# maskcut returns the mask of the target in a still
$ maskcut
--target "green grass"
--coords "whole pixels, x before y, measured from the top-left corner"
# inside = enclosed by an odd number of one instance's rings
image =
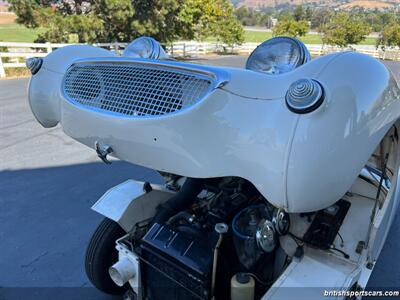
[[[268,39],[272,38],[272,33],[270,32],[252,31],[246,30],[245,33],[245,42],[261,43],[262,42]],[[308,34],[305,36],[300,38],[304,43],[309,44],[322,44],[322,40],[320,35],[316,34]],[[212,40],[214,39],[210,38],[206,40],[209,41],[214,41]]]
[[[359,43],[361,45],[374,45],[375,47],[377,40],[377,38],[371,37],[367,37],[365,40]]]
[[[245,34],[245,42],[251,42],[260,43],[272,37],[272,33],[270,32],[248,31],[246,29]],[[299,38],[306,44],[322,44],[322,40],[321,35],[317,34],[308,34],[305,36]],[[364,41],[359,44],[364,45],[375,45],[376,43],[376,38],[368,37],[364,40]]]
[[[33,42],[37,37],[44,29],[29,29],[21,25],[15,24],[7,24],[5,25],[0,25],[0,42]],[[260,43],[272,37],[272,33],[270,32],[249,31],[245,31],[245,42],[251,42]],[[304,43],[309,44],[322,44],[322,40],[320,35],[316,34],[308,34],[305,36],[300,38]],[[369,37],[359,44],[363,45],[375,45],[376,41],[376,38]],[[211,41],[214,39],[210,38],[206,41]]]
[[[34,41],[37,37],[39,33],[43,32],[43,29],[29,29],[21,25],[15,24],[7,24],[3,25],[0,25],[0,42],[34,42]]]
[[[266,40],[271,38],[272,37],[272,33],[270,32],[265,32],[251,31],[247,31],[246,29],[245,34],[245,42],[250,42],[259,43]]]

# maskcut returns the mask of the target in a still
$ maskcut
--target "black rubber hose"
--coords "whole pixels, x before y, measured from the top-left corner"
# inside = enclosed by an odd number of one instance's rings
[[[161,224],[166,222],[173,216],[179,212],[188,208],[195,201],[197,196],[202,190],[204,186],[203,179],[187,178],[179,191],[174,196],[164,203],[158,208],[157,212],[152,221],[152,224],[156,223]]]

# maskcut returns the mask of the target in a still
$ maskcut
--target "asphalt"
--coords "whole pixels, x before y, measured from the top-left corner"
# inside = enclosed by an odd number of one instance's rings
[[[67,299],[115,299],[93,289],[84,272],[84,252],[90,236],[102,217],[90,210],[91,205],[109,188],[129,178],[161,183],[161,179],[155,171],[117,160],[110,166],[101,163],[93,151],[67,137],[59,126],[52,129],[44,129],[35,120],[30,111],[27,101],[27,91],[28,79],[0,80],[0,299],[32,299],[59,298],[62,294]],[[400,250],[400,218],[397,217],[392,227],[381,255],[370,280],[369,287],[393,287],[400,286],[400,262],[398,254]],[[202,63],[242,67],[247,58],[238,56],[221,57],[198,61]],[[400,64],[387,63],[397,76],[400,70]]]

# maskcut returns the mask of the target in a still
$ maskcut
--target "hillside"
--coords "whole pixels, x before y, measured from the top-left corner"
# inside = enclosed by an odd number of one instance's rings
[[[400,0],[313,0],[309,1],[301,0],[234,0],[233,3],[237,6],[245,6],[250,8],[273,7],[279,7],[293,5],[308,4],[312,4],[313,6],[334,8],[343,9],[351,9],[357,7],[368,9],[389,9],[400,8]]]

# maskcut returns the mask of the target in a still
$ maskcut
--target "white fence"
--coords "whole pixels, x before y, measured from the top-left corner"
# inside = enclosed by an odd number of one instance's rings
[[[5,68],[20,68],[25,67],[25,59],[31,57],[43,57],[54,50],[61,47],[67,46],[69,44],[35,43],[18,43],[0,42],[0,78],[6,77]],[[258,43],[246,43],[242,45],[231,47],[222,44],[206,42],[183,41],[174,43],[170,45],[165,45],[168,53],[175,57],[196,57],[213,53],[231,53],[245,55],[249,54],[257,47]],[[379,59],[400,60],[400,51],[396,49],[389,49],[385,51],[377,49],[373,46],[361,46],[357,45],[350,48],[352,50],[367,54]],[[339,51],[343,51],[343,49],[336,47],[332,47],[324,45],[306,45],[313,56],[318,56]],[[109,49],[120,54],[127,44],[125,43],[101,43],[93,45],[100,47]]]

